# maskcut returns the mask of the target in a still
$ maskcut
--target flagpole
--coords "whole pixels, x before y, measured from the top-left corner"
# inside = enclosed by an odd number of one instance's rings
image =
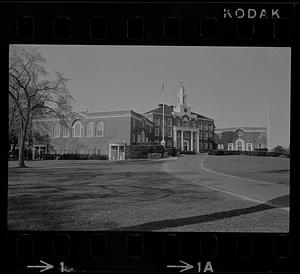
[[[270,118],[269,107],[269,103],[267,103],[267,144],[268,150],[269,152],[271,148],[270,141]]]
[[[165,121],[164,116],[165,116],[164,109],[165,100],[164,96],[165,98],[164,93],[164,82],[163,80],[162,88],[163,104],[163,125],[162,132],[163,130],[162,134],[162,138],[161,145],[165,146],[165,132],[164,128],[165,130],[165,126],[164,119]]]

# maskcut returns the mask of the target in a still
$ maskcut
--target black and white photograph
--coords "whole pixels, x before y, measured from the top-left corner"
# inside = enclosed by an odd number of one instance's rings
[[[7,225],[9,230],[50,231],[120,231],[175,232],[260,232],[283,233],[289,232],[290,185],[290,115],[291,47],[211,47],[189,46],[117,46],[95,45],[31,45],[11,44],[9,48],[8,139],[8,186]]]

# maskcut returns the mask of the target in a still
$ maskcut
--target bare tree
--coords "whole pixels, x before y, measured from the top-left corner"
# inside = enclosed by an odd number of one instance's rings
[[[9,63],[9,100],[12,105],[10,109],[14,110],[10,115],[12,120],[11,125],[14,125],[14,129],[17,133],[19,140],[19,167],[25,167],[24,154],[25,142],[30,130],[30,125],[35,117],[46,115],[52,115],[62,120],[67,119],[71,113],[73,98],[69,93],[67,87],[68,80],[62,73],[55,71],[53,78],[45,68],[46,61],[37,47],[27,47],[14,45],[10,46]]]

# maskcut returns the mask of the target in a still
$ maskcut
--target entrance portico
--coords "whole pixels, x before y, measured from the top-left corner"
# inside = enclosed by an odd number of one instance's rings
[[[109,160],[125,160],[125,143],[111,143],[113,144],[109,144]]]
[[[194,128],[190,127],[186,127],[177,126],[173,127],[173,142],[175,147],[181,150],[188,151],[194,151],[199,152],[199,131]]]

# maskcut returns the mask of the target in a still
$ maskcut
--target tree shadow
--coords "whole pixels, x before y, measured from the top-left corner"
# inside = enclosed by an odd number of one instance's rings
[[[262,204],[260,204],[246,208],[237,209],[201,215],[189,217],[174,219],[169,219],[158,221],[150,222],[138,225],[122,227],[114,229],[112,230],[119,231],[148,231],[159,230],[176,227],[188,225],[204,223],[219,220],[250,214],[267,210],[276,208],[289,207],[289,195],[284,195],[268,201]]]

